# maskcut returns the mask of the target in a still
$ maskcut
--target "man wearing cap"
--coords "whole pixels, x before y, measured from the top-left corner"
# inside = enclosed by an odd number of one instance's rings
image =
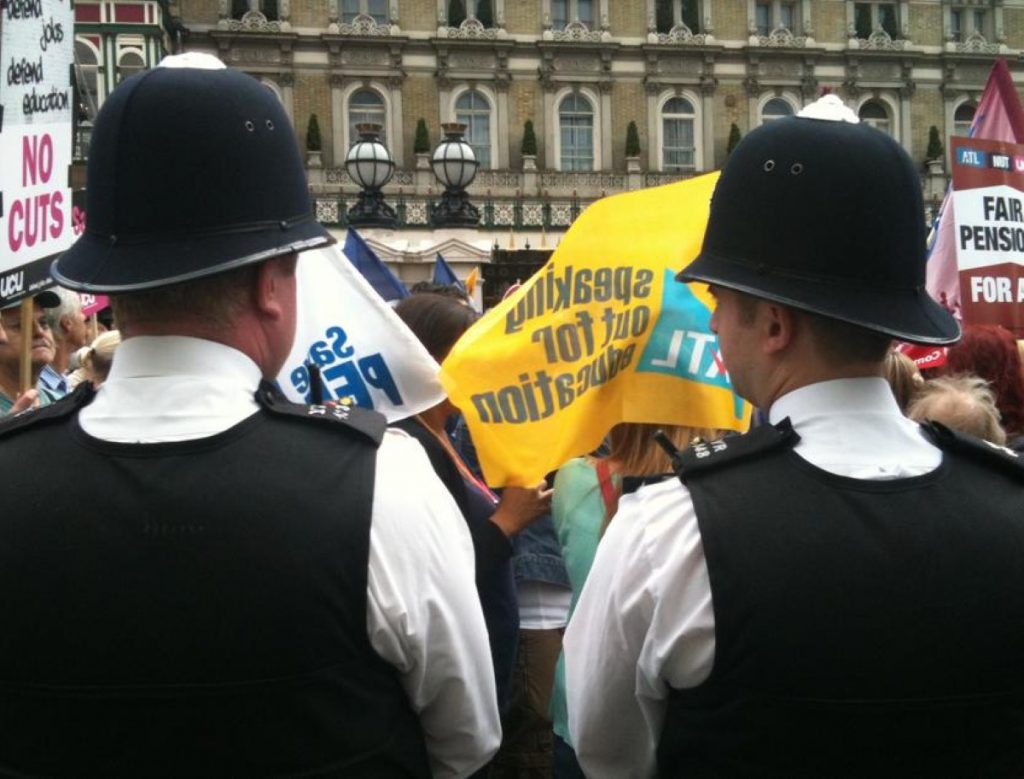
[[[0,466],[5,478],[0,544],[0,773],[22,775],[427,777],[467,775],[485,763],[498,746],[500,730],[486,630],[474,585],[472,545],[464,521],[416,442],[386,428],[383,416],[356,408],[289,405],[271,385],[290,351],[296,326],[296,254],[332,240],[314,218],[294,133],[278,100],[259,81],[203,56],[187,55],[121,83],[97,115],[88,162],[88,230],[51,270],[65,288],[110,295],[123,338],[108,379],[97,393],[84,386],[63,401],[0,424]],[[62,474],[62,491],[46,494],[46,511],[40,511],[40,460]]]
[[[30,333],[22,333],[20,303],[15,303],[0,309],[0,417],[14,414],[36,405],[45,406],[62,397],[63,393],[54,391],[42,380],[41,374],[55,357],[55,345],[46,310],[58,306],[60,301],[56,294],[48,290],[34,295],[33,327]],[[22,393],[20,367],[25,337],[31,339],[30,359],[31,363],[30,374],[33,388]]]
[[[739,437],[691,448],[680,457],[678,477],[625,497],[603,541],[565,639],[570,730],[587,777],[682,776],[1024,776],[1024,719],[1022,711],[1024,632],[1024,470],[1011,454],[936,426],[920,427],[902,416],[881,374],[890,339],[941,345],[958,339],[958,326],[924,291],[924,224],[918,173],[893,138],[864,125],[832,95],[794,116],[752,131],[731,155],[716,187],[702,252],[679,279],[709,283],[718,303],[711,323],[736,391],[767,413],[770,423]]]

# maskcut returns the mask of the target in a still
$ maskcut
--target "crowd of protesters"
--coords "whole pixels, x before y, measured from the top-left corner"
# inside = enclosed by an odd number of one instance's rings
[[[1024,645],[1020,466],[1013,451],[1024,447],[1024,369],[1011,333],[994,326],[960,327],[921,291],[924,262],[918,175],[897,144],[827,99],[804,116],[769,124],[740,143],[719,181],[703,251],[678,279],[709,284],[719,303],[711,322],[736,391],[758,408],[747,435],[638,423],[618,424],[600,449],[568,462],[539,485],[492,491],[484,481],[465,422],[448,400],[388,428],[377,414],[343,404],[305,407],[286,402],[273,384],[295,337],[296,254],[332,240],[314,219],[289,120],[272,94],[250,77],[196,57],[124,81],[97,116],[89,162],[89,232],[53,265],[59,289],[38,295],[30,333],[15,306],[0,311],[0,453],[7,501],[0,524],[0,773],[22,775],[482,776],[501,777],[1020,775],[1024,769],[1019,658]],[[427,285],[394,309],[437,361],[441,361],[478,317],[460,290]],[[836,246],[831,216],[864,206],[833,204],[828,198],[872,198],[874,219],[845,247]],[[944,368],[922,374],[893,341],[946,345]],[[85,320],[76,291],[112,295],[112,321]],[[809,213],[805,233],[779,236],[773,228]],[[28,351],[33,389],[20,391],[20,359]],[[61,491],[53,490],[39,463],[61,469]]]

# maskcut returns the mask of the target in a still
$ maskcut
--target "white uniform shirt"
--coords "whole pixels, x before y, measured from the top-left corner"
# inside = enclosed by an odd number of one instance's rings
[[[472,540],[453,498],[433,472],[421,445],[401,431],[389,430],[377,452],[370,535],[367,624],[371,645],[382,658],[397,668],[404,688],[422,724],[433,773],[439,777],[466,776],[486,762],[499,746],[501,734],[493,670],[486,631],[475,585]],[[166,336],[130,338],[119,346],[111,372],[92,404],[82,410],[78,420],[84,432],[102,440],[126,443],[151,443],[205,438],[223,431],[259,411],[254,396],[261,379],[259,368],[247,356],[227,346],[199,339]]]
[[[656,768],[656,751],[670,688],[693,688],[709,677],[714,659],[715,625],[709,578],[691,494],[676,478],[624,496],[603,540],[565,637],[567,696],[570,729],[583,771],[593,779],[653,776]],[[772,424],[788,417],[801,438],[793,450],[815,466],[836,474],[861,479],[890,479],[916,476],[934,470],[941,463],[941,452],[924,438],[917,424],[903,417],[884,379],[867,378],[830,381],[801,388],[778,399],[769,412]]]

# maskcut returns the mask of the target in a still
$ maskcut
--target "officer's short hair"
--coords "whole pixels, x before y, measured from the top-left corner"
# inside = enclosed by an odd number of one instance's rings
[[[249,294],[258,272],[258,264],[251,264],[220,273],[173,285],[111,296],[110,301],[119,328],[129,328],[138,322],[170,322],[201,318],[218,327],[229,327],[237,317]]]

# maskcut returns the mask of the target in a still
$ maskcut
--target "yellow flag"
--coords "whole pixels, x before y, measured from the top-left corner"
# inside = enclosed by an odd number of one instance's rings
[[[469,295],[473,295],[478,279],[478,268],[474,267],[465,280],[465,284],[466,290]]]
[[[718,353],[716,336],[710,331],[711,301],[705,286],[676,283],[673,275],[698,254],[707,222],[710,200],[718,173],[659,187],[608,197],[593,204],[575,221],[546,265],[512,295],[490,311],[462,337],[443,364],[441,378],[450,399],[465,414],[487,482],[492,486],[533,485],[566,461],[596,448],[611,427],[622,421],[746,430],[751,408],[733,393]]]

